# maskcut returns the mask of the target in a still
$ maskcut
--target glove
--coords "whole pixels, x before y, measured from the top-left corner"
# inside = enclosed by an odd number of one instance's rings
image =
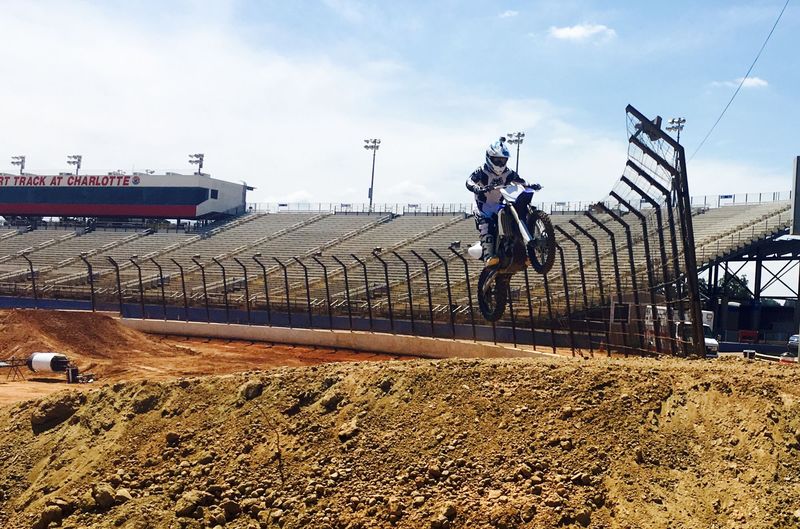
[[[475,193],[478,194],[484,194],[489,191],[489,186],[482,186],[478,185],[480,186],[475,186]]]
[[[536,183],[537,184],[533,184],[529,187],[535,191],[538,191],[542,189],[542,187],[540,184]]]

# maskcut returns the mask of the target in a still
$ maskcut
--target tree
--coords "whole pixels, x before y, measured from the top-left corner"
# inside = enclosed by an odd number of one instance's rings
[[[748,288],[748,280],[746,275],[737,276],[726,271],[723,278],[720,279],[720,284],[716,294],[718,298],[726,298],[731,301],[749,301],[753,299],[753,295]],[[713,295],[705,278],[699,278],[698,283],[701,296],[710,299]]]

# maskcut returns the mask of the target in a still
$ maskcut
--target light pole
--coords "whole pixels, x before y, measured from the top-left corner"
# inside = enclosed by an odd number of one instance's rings
[[[515,172],[518,172],[519,168],[519,157],[520,145],[524,142],[525,132],[512,132],[507,134],[508,138],[506,142],[513,145],[516,145],[516,163]]]
[[[680,142],[680,134],[684,127],[686,122],[686,119],[682,117],[672,118],[668,121],[669,125],[666,128],[667,131],[672,132],[677,132],[676,142],[679,144]],[[679,158],[678,151],[676,148],[675,153],[675,157],[674,164],[677,169],[678,164]]]
[[[687,119],[680,117],[676,118],[671,118],[669,121],[669,126],[666,127],[666,130],[672,132],[677,132],[677,136],[676,141],[680,144],[680,134],[684,127]]]
[[[20,155],[18,156],[12,156],[11,159],[12,159],[11,163],[12,165],[16,165],[20,167],[20,175],[23,175],[24,173],[26,157],[25,155]]]
[[[81,165],[82,159],[82,155],[67,155],[67,163],[70,165],[75,165],[75,175],[78,175]]]
[[[189,154],[189,164],[196,164],[198,167],[197,171],[193,174],[202,175],[202,172],[204,160],[204,153],[197,153],[195,154]]]
[[[369,199],[369,212],[372,212],[373,204],[374,177],[375,169],[375,165],[376,153],[380,146],[381,140],[376,138],[371,139],[365,139],[364,141],[365,145],[363,146],[366,150],[370,150],[373,152],[372,165],[371,180],[368,197]]]

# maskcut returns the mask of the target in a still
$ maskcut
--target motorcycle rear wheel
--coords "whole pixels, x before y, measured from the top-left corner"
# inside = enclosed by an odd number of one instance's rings
[[[536,209],[530,209],[527,220],[527,227],[533,239],[526,247],[526,251],[532,267],[538,273],[544,275],[550,271],[554,263],[555,255],[555,234],[552,222],[547,214],[540,210]]]
[[[478,302],[481,313],[487,321],[494,322],[498,320],[503,316],[507,302],[508,288],[508,280],[504,275],[496,274],[492,274],[494,267],[485,267],[481,273],[478,282]]]

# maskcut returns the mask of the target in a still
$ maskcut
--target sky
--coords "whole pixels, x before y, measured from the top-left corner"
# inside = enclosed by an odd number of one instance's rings
[[[248,202],[366,202],[372,158],[362,147],[364,138],[381,138],[374,175],[376,203],[468,203],[471,199],[463,180],[482,163],[486,145],[510,131],[526,132],[518,163],[522,177],[545,186],[538,198],[543,201],[602,200],[621,174],[627,155],[625,107],[629,102],[648,116],[686,117],[681,140],[690,155],[711,127],[759,49],[785,0],[632,2],[550,1],[370,1],[364,0],[222,1],[4,1],[0,27],[0,172],[15,172],[9,157],[26,154],[28,173],[50,174],[68,170],[67,154],[83,154],[83,174],[104,174],[113,170],[191,173],[188,153],[205,153],[205,173],[255,186]],[[791,2],[761,58],[713,135],[687,166],[692,195],[790,190],[793,157],[799,154],[797,126],[800,121],[800,2]]]

